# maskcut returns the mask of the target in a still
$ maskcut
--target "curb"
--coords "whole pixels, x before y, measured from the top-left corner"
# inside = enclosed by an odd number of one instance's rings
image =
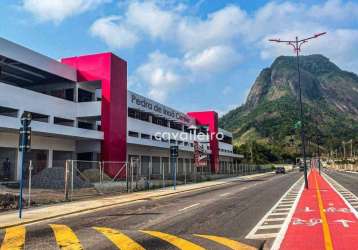
[[[240,179],[236,180],[233,180],[223,183],[214,184],[209,186],[193,188],[193,189],[178,191],[172,193],[162,194],[153,195],[153,196],[145,198],[139,198],[134,200],[128,201],[124,201],[96,207],[89,208],[78,210],[71,212],[55,215],[46,217],[46,218],[35,219],[27,221],[18,222],[4,226],[0,225],[0,229],[5,229],[11,227],[30,224],[34,223],[48,220],[58,218],[64,217],[91,211],[100,210],[112,207],[130,204],[135,202],[147,200],[153,198],[163,197],[190,192],[199,190],[206,189],[219,186],[224,185],[238,181],[240,181]],[[275,172],[268,172],[261,174],[255,175],[255,177],[263,177],[264,176],[273,174]],[[246,178],[249,179],[254,178],[254,177],[246,176],[250,178]]]

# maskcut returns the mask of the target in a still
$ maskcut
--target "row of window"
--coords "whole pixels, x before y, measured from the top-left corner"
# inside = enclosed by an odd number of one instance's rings
[[[73,127],[75,126],[75,120],[58,117],[54,117],[53,123],[57,125],[59,125]],[[19,117],[19,110],[0,106],[0,115],[11,117]],[[32,112],[31,111],[31,116],[33,121],[48,123],[49,123],[50,116],[38,113]],[[100,130],[101,128],[93,123],[84,121],[78,121],[77,127],[80,128],[94,130]]]
[[[186,142],[181,141],[171,140],[169,141],[162,138],[159,140],[158,139],[157,137],[149,135],[149,134],[135,132],[133,131],[128,131],[128,136],[138,138],[151,140],[155,141],[160,141],[176,145],[180,145],[189,146],[193,149],[194,145],[195,144]],[[233,153],[233,151],[224,149],[220,149],[219,151],[222,152]],[[210,146],[208,144],[205,149],[210,150]]]
[[[142,112],[139,110],[131,108],[128,108],[128,117],[148,122],[165,127],[169,127],[176,130],[180,131],[189,132],[189,130],[187,126],[176,122],[170,121],[162,117],[155,116],[155,115],[144,112]]]
[[[159,140],[157,137],[142,133],[140,133],[132,131],[128,131],[128,136],[138,138],[151,140],[155,141],[161,141],[167,143],[178,145],[182,145],[187,146],[194,147],[194,144],[192,143],[180,141],[172,140],[167,140],[163,138],[162,138]]]
[[[233,151],[224,149],[223,149],[218,150],[222,152],[233,153]]]

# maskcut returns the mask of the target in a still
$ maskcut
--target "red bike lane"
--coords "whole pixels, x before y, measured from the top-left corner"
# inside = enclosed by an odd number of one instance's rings
[[[292,250],[296,249],[305,250],[319,250],[324,249],[329,250],[333,249],[338,250],[351,250],[358,249],[358,219],[356,215],[348,206],[341,197],[318,172],[316,169],[313,169],[308,176],[309,184],[309,189],[305,189],[302,194],[280,247],[281,250]]]

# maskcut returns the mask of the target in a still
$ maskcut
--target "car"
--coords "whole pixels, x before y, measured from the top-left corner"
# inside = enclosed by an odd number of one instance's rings
[[[277,173],[275,174],[285,174],[285,168],[283,167],[277,167],[275,172]]]
[[[300,172],[303,172],[304,170],[304,165],[302,164],[300,164],[299,169]]]

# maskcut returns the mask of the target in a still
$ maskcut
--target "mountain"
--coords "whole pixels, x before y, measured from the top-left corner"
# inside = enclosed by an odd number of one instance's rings
[[[239,145],[252,141],[279,146],[284,150],[288,150],[291,146],[292,150],[296,150],[299,143],[299,119],[297,63],[296,57],[282,56],[276,58],[270,67],[262,70],[253,85],[245,103],[241,106],[227,113],[219,120],[220,126],[232,132],[234,136],[234,142]],[[320,135],[321,143],[327,150],[334,149],[343,142],[358,137],[358,78],[356,74],[342,70],[327,58],[321,55],[310,55],[308,56],[300,56],[301,82],[303,103],[305,117],[304,119],[308,141],[315,144],[317,135]]]

